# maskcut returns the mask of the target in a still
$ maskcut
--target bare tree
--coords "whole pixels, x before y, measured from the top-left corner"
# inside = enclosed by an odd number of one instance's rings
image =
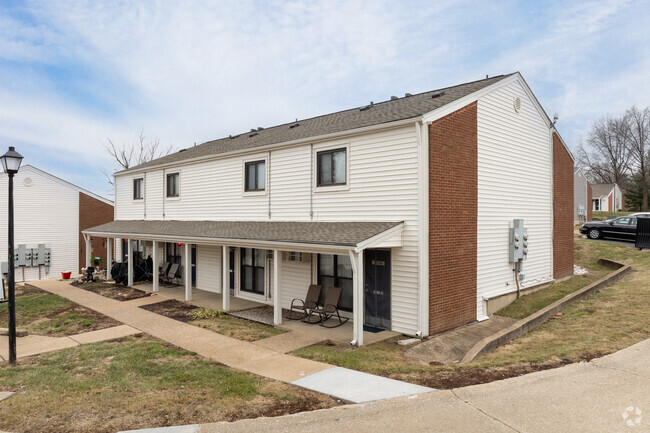
[[[132,143],[125,143],[121,146],[117,145],[109,138],[103,145],[107,152],[117,164],[115,171],[124,170],[158,158],[170,154],[173,150],[173,146],[161,147],[159,138],[147,139],[141,131],[139,135]],[[109,184],[114,185],[112,173],[102,169],[103,174],[106,176]]]
[[[650,109],[646,107],[645,109],[641,110],[634,106],[627,110],[624,116],[625,122],[628,132],[626,135],[629,151],[636,176],[640,185],[642,202],[641,203],[641,211],[648,211],[648,192],[650,185],[649,165],[650,151]]]
[[[587,170],[590,178],[594,181],[600,183],[617,183],[621,188],[625,187],[630,169],[631,157],[628,141],[629,129],[624,118],[614,118],[607,116],[596,121],[592,127],[587,140],[587,148],[581,142],[578,148],[578,160]]]

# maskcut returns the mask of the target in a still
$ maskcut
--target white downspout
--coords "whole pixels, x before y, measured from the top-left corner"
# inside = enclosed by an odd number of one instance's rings
[[[419,338],[429,336],[429,216],[430,209],[429,200],[429,124],[424,122],[415,122],[418,143],[418,234],[418,252],[418,330],[416,334]]]

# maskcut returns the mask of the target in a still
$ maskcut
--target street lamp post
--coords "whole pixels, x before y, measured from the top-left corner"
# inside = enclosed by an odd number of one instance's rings
[[[9,364],[16,365],[16,332],[15,309],[15,272],[14,249],[14,220],[13,197],[13,177],[18,172],[23,156],[16,152],[14,147],[9,147],[9,150],[0,158],[4,172],[8,174],[8,287],[9,338]]]

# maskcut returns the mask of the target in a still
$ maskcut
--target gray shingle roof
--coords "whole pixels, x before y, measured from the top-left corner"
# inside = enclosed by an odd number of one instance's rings
[[[402,222],[318,222],[246,221],[204,221],[118,220],[84,230],[84,233],[100,234],[104,233],[146,239],[147,235],[175,237],[185,237],[213,239],[224,239],[299,243],[344,246],[355,246],[361,242],[396,226]]]
[[[592,196],[595,198],[601,197],[607,195],[611,192],[615,185],[616,184],[592,184]]]
[[[374,104],[368,107],[360,107],[276,126],[207,142],[133,167],[123,172],[196,158],[291,141],[313,137],[417,117],[441,107],[499,81],[511,75],[509,74],[458,85]]]

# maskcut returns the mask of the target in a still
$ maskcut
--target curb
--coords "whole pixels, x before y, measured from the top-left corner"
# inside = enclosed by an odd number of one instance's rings
[[[615,271],[591,284],[575,292],[569,294],[555,302],[525,318],[518,321],[509,327],[491,336],[486,337],[478,342],[468,351],[460,362],[461,364],[470,362],[479,356],[497,348],[513,339],[525,334],[536,328],[542,324],[549,318],[572,303],[585,298],[617,281],[627,274],[631,272],[631,266],[608,259],[599,259],[598,264],[611,269],[615,269]]]

